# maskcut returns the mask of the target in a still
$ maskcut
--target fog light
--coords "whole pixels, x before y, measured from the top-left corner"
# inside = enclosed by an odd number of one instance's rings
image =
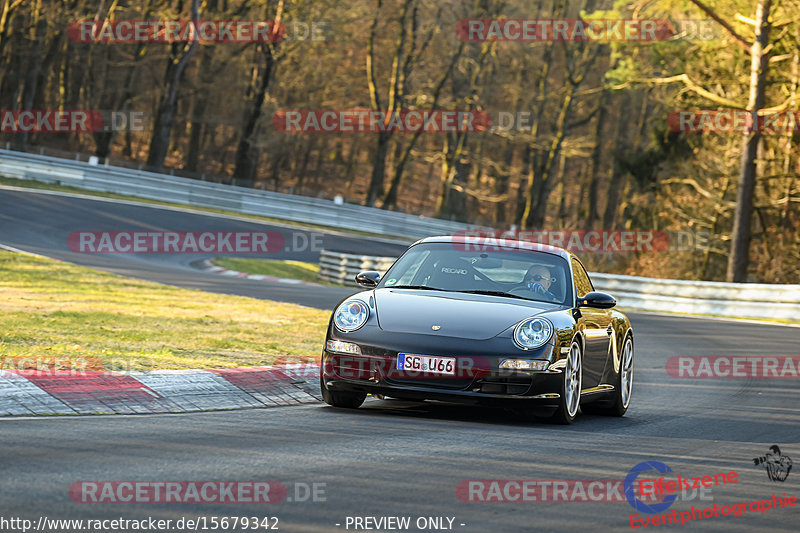
[[[326,347],[328,351],[332,352],[350,354],[356,354],[360,355],[361,353],[360,347],[356,344],[341,341],[333,340],[327,340]]]
[[[503,369],[518,370],[535,370],[540,371],[546,369],[549,363],[548,361],[540,360],[509,359],[508,359],[502,361],[499,368]]]

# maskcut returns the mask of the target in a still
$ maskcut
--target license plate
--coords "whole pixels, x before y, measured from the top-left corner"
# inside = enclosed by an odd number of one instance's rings
[[[397,368],[401,370],[421,372],[427,372],[448,375],[454,375],[456,367],[456,358],[446,357],[429,356],[399,353],[397,361]]]

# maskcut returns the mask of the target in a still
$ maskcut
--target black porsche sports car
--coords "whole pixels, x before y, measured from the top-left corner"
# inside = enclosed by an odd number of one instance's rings
[[[374,271],[359,272],[355,281],[369,289],[342,300],[331,316],[322,357],[320,377],[323,400],[332,406],[356,408],[362,404],[367,394],[414,400],[439,400],[513,407],[569,425],[581,406],[582,412],[622,416],[630,404],[633,375],[633,333],[628,317],[611,308],[617,303],[612,296],[594,290],[590,279],[579,259],[563,249],[522,241],[477,244],[466,236],[429,237],[412,244],[383,276]]]

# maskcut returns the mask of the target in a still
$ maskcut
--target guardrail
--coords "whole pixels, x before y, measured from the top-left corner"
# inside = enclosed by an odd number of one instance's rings
[[[800,285],[745,284],[698,281],[670,280],[634,276],[597,273],[589,273],[596,290],[612,294],[617,300],[619,306],[626,309],[676,313],[703,314],[719,316],[800,321]],[[355,286],[354,277],[360,270],[377,270],[383,274],[391,265],[396,258],[358,255],[322,250],[320,262],[320,279]]]
[[[319,278],[325,281],[351,286],[357,286],[354,280],[355,275],[359,272],[365,270],[376,270],[384,274],[392,264],[396,258],[392,257],[383,257],[359,255],[355,254],[332,251],[322,249],[320,256],[320,263]]]
[[[214,208],[336,228],[365,231],[371,233],[416,239],[434,235],[450,234],[476,227],[440,219],[429,218],[351,204],[338,204],[331,200],[267,191],[119,167],[92,164],[85,162],[0,149],[0,174],[9,177],[69,185],[89,190],[115,193],[150,199],[173,202],[190,206]]]
[[[800,285],[783,285],[732,283],[660,279],[633,276],[592,273],[590,275],[597,290],[610,293],[616,297],[620,306],[632,309],[681,313],[703,314],[734,317],[779,319],[800,321]]]

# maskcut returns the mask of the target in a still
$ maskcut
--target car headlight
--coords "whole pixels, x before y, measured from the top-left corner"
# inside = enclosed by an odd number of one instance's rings
[[[349,300],[340,305],[336,310],[334,316],[334,323],[337,328],[344,332],[349,332],[357,330],[364,325],[369,315],[369,310],[365,303],[358,300]]]
[[[540,347],[546,343],[552,335],[553,331],[553,326],[551,322],[544,318],[528,318],[519,323],[515,328],[513,337],[515,342],[520,348],[528,350]]]

